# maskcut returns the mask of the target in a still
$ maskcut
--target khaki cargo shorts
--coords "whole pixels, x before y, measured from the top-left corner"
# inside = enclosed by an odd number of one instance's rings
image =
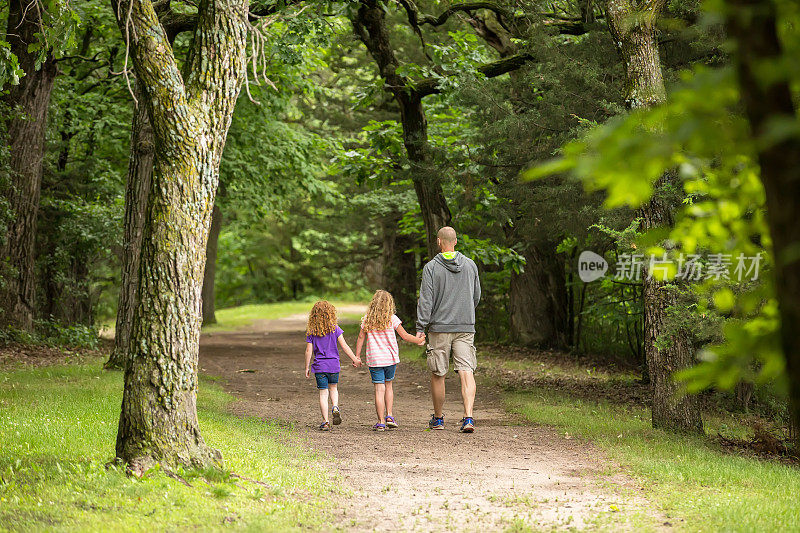
[[[464,370],[474,372],[477,366],[476,349],[474,345],[474,333],[461,332],[457,333],[429,332],[427,336],[427,365],[430,371],[439,376],[445,376],[448,371],[450,357],[452,353],[454,371]]]

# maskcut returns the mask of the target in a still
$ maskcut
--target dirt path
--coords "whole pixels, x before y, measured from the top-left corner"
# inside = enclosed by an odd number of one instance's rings
[[[447,376],[446,429],[440,432],[426,430],[431,411],[426,373],[415,364],[400,364],[395,383],[398,430],[381,433],[370,431],[374,423],[373,390],[367,370],[342,364],[340,395],[343,423],[327,434],[318,432],[317,392],[313,380],[303,376],[305,314],[276,320],[261,321],[244,330],[202,336],[200,366],[205,373],[225,378],[228,390],[242,400],[234,405],[236,412],[294,425],[296,431],[307,435],[315,448],[326,453],[343,483],[341,501],[330,518],[336,527],[359,530],[501,530],[522,525],[539,530],[606,527],[637,527],[627,521],[635,515],[651,524],[664,522],[648,518],[650,505],[639,495],[641,489],[587,443],[569,439],[549,428],[522,426],[503,411],[498,391],[479,387],[475,410],[477,430],[473,435],[459,434],[457,422],[461,419],[460,394],[456,375]],[[356,339],[347,339],[353,348]]]

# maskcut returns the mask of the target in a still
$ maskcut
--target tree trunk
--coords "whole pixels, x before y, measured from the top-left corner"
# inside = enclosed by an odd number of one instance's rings
[[[417,270],[415,253],[405,251],[414,247],[416,243],[412,237],[398,234],[397,228],[398,218],[390,218],[383,222],[383,234],[382,275],[381,286],[391,293],[394,299],[398,316],[405,324],[413,324],[416,318],[416,303]]]
[[[680,431],[695,432],[703,432],[700,399],[699,395],[689,395],[682,393],[680,385],[673,378],[674,372],[691,367],[694,363],[694,349],[689,331],[681,329],[667,338],[662,338],[667,327],[668,308],[678,304],[675,292],[662,281],[646,276],[643,282],[644,337],[645,359],[653,393],[652,406],[652,419],[653,427]],[[643,228],[647,230],[673,224],[672,207],[660,200],[657,190],[655,196],[638,212],[643,220]],[[657,189],[663,187],[676,177],[669,171],[657,182]],[[667,343],[662,349],[657,348],[659,341]]]
[[[625,104],[628,109],[648,108],[663,103],[667,97],[663,81],[658,47],[655,31],[655,23],[664,0],[656,0],[650,4],[653,12],[641,12],[634,8],[630,0],[606,0],[609,30],[612,35],[625,68]]]
[[[214,324],[217,322],[215,315],[215,279],[217,255],[217,246],[222,224],[222,212],[218,205],[215,203],[212,213],[211,224],[206,251],[206,259],[203,282],[201,297],[202,299],[202,321],[203,325]]]
[[[568,342],[567,331],[567,299],[563,263],[553,254],[544,253],[536,247],[530,247],[525,253],[526,264],[522,273],[518,274],[512,272],[510,281],[509,300],[509,312],[512,340],[515,343],[533,347],[552,348],[565,348]]]
[[[667,339],[660,339],[665,329],[668,307],[676,303],[676,298],[664,282],[645,276],[643,282],[644,338],[645,355],[653,392],[652,423],[654,427],[691,432],[702,432],[700,398],[695,395],[684,395],[673,378],[674,373],[694,365],[694,352],[689,332],[682,329]],[[626,106],[630,109],[646,108],[663,103],[666,97],[654,24],[664,2],[658,1],[648,3],[645,10],[639,10],[628,0],[607,0],[606,7],[609,28],[625,66],[626,78],[625,84]],[[658,190],[672,181],[672,173],[667,173],[659,180],[653,199],[642,207],[639,212],[645,230],[672,224],[672,207],[659,198]],[[659,339],[666,344],[662,349],[657,348]]]
[[[126,185],[123,250],[120,286],[115,331],[115,345],[105,368],[124,369],[129,358],[131,329],[133,324],[133,316],[137,303],[138,282],[143,232],[153,169],[154,147],[153,131],[144,101],[145,95],[138,83],[135,90],[138,102],[134,111],[131,129],[131,139],[129,164]]]
[[[10,189],[4,192],[14,218],[9,223],[7,236],[0,246],[0,271],[4,282],[0,287],[0,327],[9,326],[25,330],[33,329],[35,301],[35,243],[43,165],[48,108],[57,70],[56,65],[50,53],[37,71],[36,65],[38,51],[29,52],[29,46],[38,44],[39,21],[35,9],[28,9],[28,3],[21,0],[10,0],[8,8],[7,40],[10,45],[10,52],[16,55],[25,74],[18,85],[9,87],[3,100],[11,109],[12,116],[7,122],[10,157],[9,166],[11,177]]]
[[[197,25],[181,76],[172,48],[150,0],[131,0],[113,4],[123,35],[130,35],[133,63],[155,135],[153,171],[143,233],[138,294],[130,340],[131,354],[126,366],[123,399],[115,454],[138,476],[157,462],[200,466],[220,463],[220,454],[206,445],[200,433],[196,412],[197,366],[201,318],[201,292],[206,248],[219,174],[220,159],[235,104],[244,78],[248,2],[244,0],[201,0],[198,9]]]
[[[800,227],[796,219],[800,208],[800,138],[795,134],[783,137],[773,142],[763,142],[770,129],[770,124],[797,122],[797,111],[793,103],[790,80],[782,75],[770,81],[758,74],[764,66],[782,61],[785,57],[776,27],[776,8],[773,2],[757,2],[745,0],[731,0],[727,13],[730,32],[737,46],[736,61],[742,102],[757,146],[761,180],[764,184],[768,219],[775,261],[775,288],[781,320],[781,341],[789,379],[789,394],[794,428],[800,427],[800,339],[797,334],[800,329]]]

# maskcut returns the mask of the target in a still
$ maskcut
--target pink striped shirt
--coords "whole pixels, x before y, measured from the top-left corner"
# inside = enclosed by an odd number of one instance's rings
[[[401,325],[401,321],[396,315],[392,315],[391,319],[392,327],[382,330],[369,331],[365,332],[366,336],[366,364],[370,367],[379,367],[390,366],[399,363],[399,350],[395,330]]]

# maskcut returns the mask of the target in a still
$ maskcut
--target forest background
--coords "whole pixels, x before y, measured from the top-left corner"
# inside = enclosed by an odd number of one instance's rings
[[[780,290],[784,263],[774,269],[773,244],[784,226],[767,216],[762,157],[767,150],[797,137],[797,113],[760,125],[748,105],[747,60],[764,68],[751,70],[769,87],[785,85],[796,102],[797,7],[790,2],[768,3],[767,13],[751,13],[737,3],[700,2],[383,2],[367,1],[252,3],[249,77],[237,102],[223,152],[208,239],[202,303],[204,324],[214,323],[216,307],[330,297],[363,301],[377,287],[394,293],[402,320],[412,322],[420,268],[434,252],[432,236],[439,225],[453,225],[459,233],[459,250],[479,263],[484,290],[476,324],[480,341],[557,350],[567,357],[590,353],[636,370],[655,387],[655,403],[665,405],[686,383],[691,394],[673,412],[653,413],[666,426],[695,431],[702,428],[697,392],[718,389],[734,409],[749,409],[753,401],[787,438],[793,435],[789,404],[793,365],[780,336]],[[34,24],[20,1],[3,6],[8,28],[2,44],[4,97],[3,203],[2,340],[9,342],[95,345],[101,326],[128,324],[119,302],[135,266],[125,255],[132,245],[130,217],[145,212],[146,202],[132,205],[131,172],[155,150],[138,113],[143,113],[126,39],[107,5],[91,1],[70,5],[46,0]],[[660,279],[644,266],[642,281],[609,276],[588,284],[578,277],[578,256],[589,249],[618,266],[637,251],[672,260]],[[680,254],[696,254],[707,269],[713,255],[761,257],[761,277],[703,276],[689,284],[678,280]],[[167,2],[158,11],[178,57],[191,48],[191,32],[184,31],[193,5]],[[764,39],[777,46],[766,59],[749,53],[737,17],[762,23]],[[38,86],[38,121],[21,115],[19,105]],[[40,125],[41,147],[20,133],[22,124]],[[38,44],[21,51],[14,40],[24,28]],[[20,159],[40,163],[38,176],[18,172]],[[680,385],[671,379],[682,368]]]

